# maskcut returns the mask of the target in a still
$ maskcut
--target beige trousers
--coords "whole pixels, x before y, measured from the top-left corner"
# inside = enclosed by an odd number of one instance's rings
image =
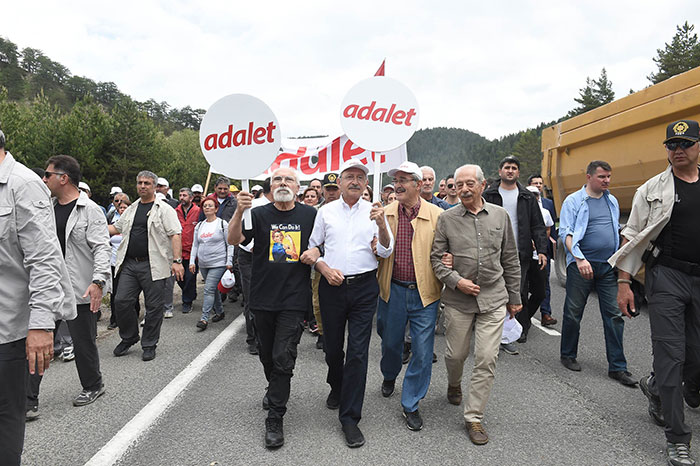
[[[492,387],[495,375],[495,367],[499,352],[503,324],[506,313],[505,305],[491,312],[479,313],[466,313],[446,304],[445,308],[446,342],[445,360],[449,386],[460,386],[465,362],[469,354],[471,333],[473,327],[475,338],[474,363],[469,387],[464,407],[464,417],[466,422],[481,422]]]
[[[323,328],[321,316],[318,291],[321,275],[318,271],[312,270],[311,281],[312,279],[312,299],[313,311],[316,321],[318,328],[318,334],[323,336]]]

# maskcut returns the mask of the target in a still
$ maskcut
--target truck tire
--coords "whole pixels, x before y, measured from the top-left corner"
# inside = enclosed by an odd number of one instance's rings
[[[560,285],[565,288],[566,284],[566,255],[565,246],[560,237],[557,242],[556,252],[556,256],[554,262],[554,267],[556,275]]]

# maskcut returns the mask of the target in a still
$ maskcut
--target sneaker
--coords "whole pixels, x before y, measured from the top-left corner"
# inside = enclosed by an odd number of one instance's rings
[[[190,313],[192,310],[192,304],[190,303],[183,303],[182,308],[182,313],[185,314]]]
[[[63,349],[62,354],[61,356],[64,362],[69,362],[75,359],[74,348],[73,346],[68,346]]]
[[[346,443],[348,447],[353,448],[357,448],[362,446],[366,443],[364,437],[358,426],[353,424],[347,424],[342,426],[342,429],[345,435]]]
[[[145,325],[145,317],[142,321],[141,319],[140,326],[140,327],[144,327]]]
[[[38,409],[38,405],[34,405],[34,406],[27,407],[26,416],[26,421],[33,421],[39,418],[40,415]]]
[[[690,445],[686,443],[673,443],[667,442],[666,453],[668,459],[668,463],[673,466],[694,466],[696,463],[694,459],[690,456]]]
[[[500,346],[501,350],[502,350],[506,353],[512,355],[518,355],[519,353],[518,349],[517,349],[513,343],[501,343]]]
[[[169,318],[173,318],[173,314],[172,310],[166,310],[164,313],[164,318],[169,319]]]
[[[700,391],[697,387],[692,384],[688,382],[684,382],[683,387],[683,396],[686,403],[689,407],[694,408],[698,408],[700,405]]]
[[[658,425],[663,427],[666,425],[661,408],[661,402],[659,397],[650,391],[648,383],[650,376],[645,376],[640,379],[639,386],[644,395],[648,398],[648,412],[654,422]]]
[[[488,436],[481,423],[479,422],[466,422],[466,427],[469,438],[473,444],[478,445],[483,445],[489,442]]]
[[[207,329],[208,323],[207,321],[201,320],[197,322],[196,327],[202,330],[202,331]]]
[[[308,328],[311,333],[317,333],[318,331],[318,326],[316,321],[311,321]]]
[[[81,391],[73,401],[73,406],[84,406],[92,403],[99,397],[105,393],[105,388],[103,383],[99,389],[95,390],[89,390],[85,389]]]
[[[423,422],[418,410],[416,408],[416,411],[412,412],[403,411],[403,415],[406,420],[406,424],[408,429],[412,431],[420,431],[423,426]]]
[[[265,426],[266,430],[264,442],[266,448],[270,449],[273,448],[277,448],[281,447],[284,443],[283,424],[283,420],[280,418],[267,418],[265,421]]]
[[[154,347],[146,347],[144,348],[143,349],[142,360],[145,361],[150,361],[156,358],[156,348]]]
[[[225,312],[221,312],[220,314],[216,314],[211,318],[212,322],[218,322],[224,319],[225,319]]]

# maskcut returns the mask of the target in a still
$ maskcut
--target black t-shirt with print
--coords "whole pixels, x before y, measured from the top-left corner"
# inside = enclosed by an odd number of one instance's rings
[[[280,311],[285,310],[306,311],[311,304],[310,267],[302,263],[299,259],[302,253],[307,249],[317,210],[301,203],[296,203],[294,209],[287,211],[280,211],[271,203],[251,210],[253,229],[242,231],[246,239],[243,244],[247,244],[254,239],[252,266],[250,309],[254,311]]]

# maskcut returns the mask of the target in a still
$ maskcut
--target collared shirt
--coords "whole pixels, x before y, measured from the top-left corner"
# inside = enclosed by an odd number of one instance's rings
[[[393,273],[392,278],[406,282],[416,282],[416,276],[413,262],[412,249],[411,245],[414,231],[410,221],[416,218],[420,209],[420,198],[418,203],[408,211],[401,205],[399,205],[398,212],[398,221],[395,242]]]
[[[348,206],[342,196],[339,200],[326,204],[318,211],[309,243],[309,249],[324,245],[325,251],[323,258],[318,259],[325,261],[329,267],[340,270],[345,276],[359,274],[376,269],[378,264],[371,244],[374,238],[378,236],[378,225],[369,218],[372,207],[370,202],[360,199],[352,206]],[[394,239],[387,222],[387,230],[390,237],[390,245],[386,248],[378,241],[376,246],[378,256],[385,258],[390,256],[394,247]]]
[[[153,281],[170,277],[173,257],[172,245],[170,237],[181,234],[182,229],[175,210],[163,200],[155,198],[154,204],[149,213],[147,222],[149,262]],[[134,219],[140,200],[127,208],[117,222],[114,223],[115,228],[124,236],[117,252],[116,272],[120,271],[128,248],[130,234]]]
[[[16,161],[8,151],[0,166],[0,283],[0,345],[26,338],[28,329],[53,329],[56,321],[74,319],[77,312],[70,278],[56,233],[56,225],[48,188],[35,173]]]
[[[431,255],[431,262],[436,275],[445,285],[442,299],[444,303],[470,313],[492,312],[506,304],[521,304],[520,291],[520,265],[514,235],[506,210],[501,207],[484,201],[483,207],[476,215],[467,210],[462,203],[442,213],[438,219]],[[463,277],[480,286],[480,292],[476,297],[462,293],[456,286]],[[453,268],[448,268],[442,262],[443,253],[450,253],[453,257]]]
[[[110,241],[106,219],[98,205],[88,198],[87,194],[81,191],[74,208],[70,214],[66,223],[65,238],[66,247],[65,260],[70,272],[70,278],[77,305],[90,303],[90,297],[83,297],[93,280],[100,280],[106,283],[102,293],[108,293],[111,289],[111,270],[110,266],[111,252]],[[54,207],[57,201],[54,197],[53,201]]]
[[[559,230],[559,235],[564,242],[569,234],[572,236],[571,251],[566,248],[567,265],[575,261],[575,258],[586,259],[580,248],[580,242],[586,233],[589,219],[588,194],[584,185],[581,189],[567,196],[562,205]],[[608,191],[604,191],[603,196],[610,211],[612,219],[614,232],[619,232],[619,219],[620,211],[617,199]],[[614,234],[615,251],[619,248],[619,234]]]

